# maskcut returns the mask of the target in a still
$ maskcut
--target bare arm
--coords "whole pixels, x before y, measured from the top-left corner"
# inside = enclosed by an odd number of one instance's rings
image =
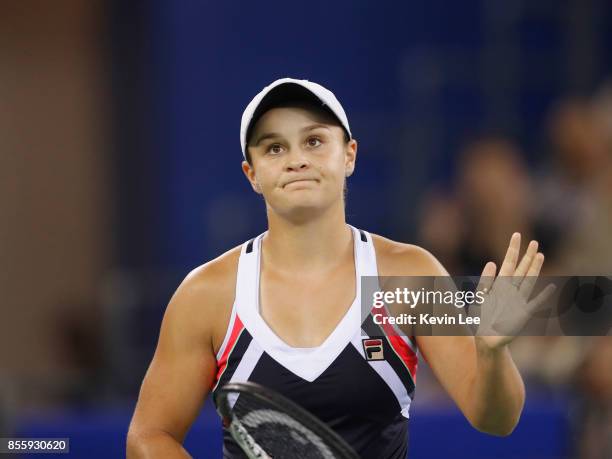
[[[499,436],[509,435],[518,423],[525,399],[525,391],[522,379],[512,359],[507,347],[492,351],[480,345],[475,337],[465,336],[418,336],[417,341],[423,355],[438,379],[473,427],[483,432]]]
[[[212,341],[211,313],[216,306],[214,298],[218,296],[218,289],[213,289],[214,280],[205,269],[191,273],[179,287],[168,306],[163,319],[157,348],[143,382],[127,438],[127,459],[161,458],[168,459],[190,458],[182,443],[191,425],[197,416],[208,393],[214,376],[216,364]]]
[[[510,434],[518,422],[525,401],[525,391],[522,379],[506,345],[493,350],[482,339],[469,336],[416,336],[419,349],[439,381],[473,427],[486,433],[503,436]],[[381,265],[385,270],[380,275],[397,276],[403,275],[424,276],[450,276],[445,268],[428,252],[418,247],[394,243],[391,256],[387,256]]]

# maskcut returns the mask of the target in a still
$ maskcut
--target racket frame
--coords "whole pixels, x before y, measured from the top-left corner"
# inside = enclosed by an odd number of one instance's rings
[[[266,452],[258,444],[234,415],[227,396],[231,393],[241,394],[246,393],[266,404],[271,405],[280,411],[288,414],[321,438],[334,449],[340,451],[339,459],[359,459],[357,453],[348,445],[344,439],[324,423],[306,410],[287,398],[270,389],[253,382],[231,382],[220,388],[215,395],[215,403],[220,416],[229,421],[229,431],[250,459],[270,459]],[[236,422],[235,427],[231,427]]]

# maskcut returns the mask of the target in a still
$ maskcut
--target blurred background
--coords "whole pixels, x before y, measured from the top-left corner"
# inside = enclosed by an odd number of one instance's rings
[[[602,0],[372,2],[361,0],[305,3],[271,2],[22,0],[0,2],[0,287],[3,296],[0,324],[0,437],[71,437],[72,457],[124,457],[125,436],[142,378],[152,356],[164,308],[177,285],[190,270],[266,229],[264,207],[240,172],[239,121],[245,105],[265,84],[284,76],[312,79],[332,89],[343,103],[360,147],[357,169],[349,182],[347,220],[355,226],[428,249],[455,275],[478,275],[487,260],[501,261],[511,232],[522,231],[524,243],[537,237],[546,256],[545,275],[612,274],[612,3]],[[597,338],[519,338],[511,347],[527,385],[527,404],[517,431],[502,440],[475,432],[439,387],[424,363],[419,370],[416,398],[411,414],[411,458],[612,458],[612,336]],[[186,440],[194,457],[220,457],[220,423],[208,403]]]

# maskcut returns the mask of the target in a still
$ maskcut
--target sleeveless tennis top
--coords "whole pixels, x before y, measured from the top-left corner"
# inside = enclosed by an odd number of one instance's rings
[[[289,398],[326,423],[350,444],[362,458],[406,458],[408,446],[408,417],[411,401],[414,396],[418,354],[415,342],[375,323],[371,313],[362,321],[360,276],[378,276],[374,245],[370,234],[349,225],[353,234],[356,287],[355,298],[349,309],[333,331],[320,346],[312,348],[294,348],[282,341],[262,318],[259,311],[259,291],[261,242],[265,233],[243,244],[239,258],[235,299],[225,338],[216,356],[218,368],[212,391],[230,382],[252,381],[272,389]],[[246,458],[234,441],[229,432],[224,429],[223,444],[224,458]]]

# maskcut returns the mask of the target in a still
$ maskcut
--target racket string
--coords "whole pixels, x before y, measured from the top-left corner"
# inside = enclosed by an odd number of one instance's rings
[[[261,400],[246,393],[242,393],[235,399],[232,411],[234,418],[260,448],[270,457],[276,459],[333,459],[337,456],[321,437],[287,413],[266,405]]]

